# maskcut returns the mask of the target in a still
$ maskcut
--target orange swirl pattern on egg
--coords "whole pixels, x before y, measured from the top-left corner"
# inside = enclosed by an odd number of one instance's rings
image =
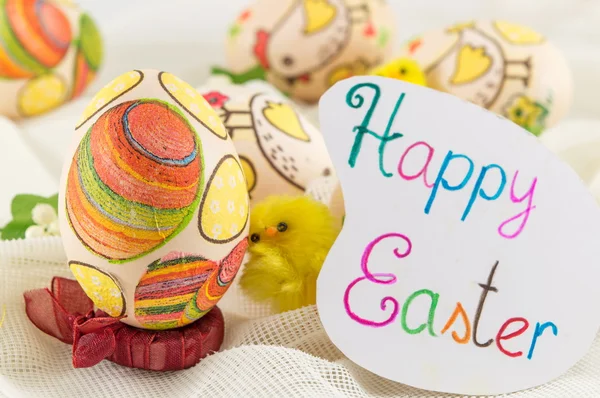
[[[197,255],[173,252],[149,265],[147,271],[138,284],[135,293],[135,312],[136,318],[144,328],[162,330],[175,328],[187,325],[199,319],[211,310],[228,290],[239,269],[248,246],[248,239],[242,239],[236,246],[222,261],[216,262]]]
[[[195,131],[181,111],[166,102],[153,99],[123,102],[106,111],[92,126],[83,138],[75,154],[68,174],[66,200],[68,218],[74,231],[82,243],[93,252],[114,262],[123,262],[135,259],[156,249],[172,238],[188,224],[198,203],[203,186],[203,163],[201,143]]]
[[[14,79],[34,77],[45,73],[59,64],[66,54],[73,38],[69,21],[61,9],[54,4],[44,0],[0,0],[0,77]]]

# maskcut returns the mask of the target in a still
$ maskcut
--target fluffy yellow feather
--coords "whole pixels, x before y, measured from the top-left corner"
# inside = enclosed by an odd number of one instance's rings
[[[396,79],[423,86],[427,85],[425,73],[415,60],[408,58],[399,58],[374,69],[369,74]]]
[[[256,205],[251,212],[249,238],[249,260],[244,269],[240,278],[240,287],[250,297],[259,302],[269,301],[275,312],[284,312],[316,303],[316,280],[327,255],[339,233],[339,227],[326,205],[306,196],[271,196]]]

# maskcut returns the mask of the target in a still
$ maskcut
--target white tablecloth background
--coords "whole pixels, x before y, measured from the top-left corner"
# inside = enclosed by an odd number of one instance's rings
[[[384,380],[361,369],[346,359],[329,341],[320,324],[315,307],[310,307],[278,316],[266,317],[265,309],[249,302],[233,287],[220,305],[226,315],[227,335],[222,351],[187,371],[160,375],[124,368],[105,362],[92,369],[78,371],[71,368],[68,347],[42,334],[26,320],[21,293],[26,289],[46,287],[53,275],[69,276],[59,238],[0,244],[0,319],[5,311],[6,318],[0,332],[0,397],[152,397],[241,396],[380,397],[384,396],[433,397],[441,395],[413,389]],[[84,0],[79,3],[96,18],[104,35],[106,47],[105,65],[97,81],[88,92],[88,96],[44,116],[14,125],[0,118],[0,225],[8,220],[10,199],[17,193],[52,194],[56,192],[64,154],[75,124],[91,95],[111,79],[130,69],[151,68],[172,72],[195,86],[200,86],[208,76],[210,66],[224,63],[223,42],[229,24],[249,0]],[[600,136],[600,102],[596,97],[600,88],[600,0],[391,0],[399,22],[401,39],[424,30],[475,18],[501,18],[529,25],[542,32],[562,48],[575,73],[575,103],[569,118],[546,140],[549,146],[561,149],[561,134],[580,134],[584,143],[587,131],[596,130]],[[600,340],[597,340],[586,358],[560,379],[534,390],[514,395],[520,397],[600,398]],[[595,149],[600,147],[587,144],[586,167],[596,167]],[[316,122],[314,108],[309,117]]]

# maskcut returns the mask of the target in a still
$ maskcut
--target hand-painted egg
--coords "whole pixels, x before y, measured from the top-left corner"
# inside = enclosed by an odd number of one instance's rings
[[[257,68],[262,68],[270,82],[293,98],[315,103],[323,93],[336,82],[350,76],[366,74],[374,67],[387,60],[394,46],[395,28],[394,14],[385,0],[258,0],[241,13],[230,29],[227,40],[227,60],[232,72],[244,75]]]
[[[243,163],[217,114],[199,92],[172,74],[150,70],[134,70],[121,75],[99,91],[88,106],[78,124],[62,173],[59,198],[59,219],[61,232],[71,271],[98,308],[130,325],[148,329],[170,329],[190,324],[211,310],[227,290],[238,271],[247,247],[249,204]]]
[[[411,40],[403,46],[402,55],[415,59],[425,71],[428,85],[435,89],[450,93],[506,117],[537,136],[545,129],[553,126],[568,113],[572,100],[573,83],[568,64],[560,51],[541,34],[528,27],[505,21],[474,21],[462,23],[443,29],[431,31]]]
[[[271,195],[278,194],[302,195],[312,181],[323,176],[333,175],[334,169],[319,130],[306,120],[290,102],[264,82],[251,85],[216,85],[217,89],[205,88],[204,96],[217,111],[234,143],[242,165],[252,205]]]
[[[103,58],[103,48],[99,31],[93,20],[74,5],[53,0],[0,0],[0,114],[16,119],[43,114],[80,95],[96,76]]]

